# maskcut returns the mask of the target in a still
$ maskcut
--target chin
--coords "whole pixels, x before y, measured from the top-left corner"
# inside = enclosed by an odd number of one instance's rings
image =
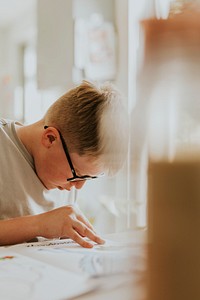
[[[49,190],[55,189],[58,187],[45,183],[46,182],[42,182],[46,189]]]

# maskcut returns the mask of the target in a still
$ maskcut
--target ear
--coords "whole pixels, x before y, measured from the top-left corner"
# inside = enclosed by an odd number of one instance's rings
[[[59,139],[59,134],[56,128],[52,127],[47,127],[49,128],[44,129],[42,136],[42,144],[47,148],[49,148],[53,146],[55,142]]]

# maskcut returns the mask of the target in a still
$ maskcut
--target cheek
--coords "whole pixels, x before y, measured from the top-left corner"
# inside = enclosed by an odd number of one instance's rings
[[[48,181],[53,182],[57,182],[59,183],[66,182],[66,170],[62,164],[59,168],[59,164],[56,161],[46,162],[43,161],[42,164],[41,164],[37,166],[37,164],[35,165],[37,174],[39,178],[43,181],[48,182]]]
[[[46,178],[47,178],[52,181],[59,183],[65,183],[66,181],[67,176],[66,174],[66,170],[61,164],[60,169],[57,164],[56,166],[51,166],[47,169],[45,171]]]

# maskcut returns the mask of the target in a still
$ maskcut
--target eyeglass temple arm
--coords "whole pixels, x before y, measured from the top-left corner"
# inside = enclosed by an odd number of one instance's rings
[[[60,137],[65,153],[66,156],[72,172],[74,177],[75,175],[76,177],[76,173],[71,160],[68,150],[63,137],[62,136],[59,130],[57,129],[59,133]],[[44,128],[45,129],[46,129],[50,126],[45,125]]]
[[[71,170],[74,176],[75,175],[76,177],[76,173],[71,160],[69,153],[64,140],[62,136],[58,130],[60,136],[63,147],[65,151],[66,156],[68,160],[68,162],[70,166]]]

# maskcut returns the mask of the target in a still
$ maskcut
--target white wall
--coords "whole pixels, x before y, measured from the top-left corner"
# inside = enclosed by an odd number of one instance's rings
[[[14,98],[14,94],[17,86],[19,86],[21,78],[20,77],[21,70],[21,66],[19,66],[20,59],[20,55],[21,47],[26,44],[31,43],[35,43],[36,33],[36,13],[35,8],[36,2],[29,2],[31,3],[30,7],[17,17],[16,16],[14,22],[3,28],[0,28],[0,87],[0,115],[9,118],[14,118],[14,105],[15,107]]]
[[[73,43],[73,18],[72,14],[73,2],[72,0],[59,0],[55,1],[43,0],[38,0],[37,11],[37,29],[38,33],[37,44],[37,56],[38,64],[37,62],[38,73],[37,71],[38,88],[42,90],[54,87],[62,87],[66,89],[72,87],[73,83],[72,79],[73,59],[73,54],[74,50]]]

